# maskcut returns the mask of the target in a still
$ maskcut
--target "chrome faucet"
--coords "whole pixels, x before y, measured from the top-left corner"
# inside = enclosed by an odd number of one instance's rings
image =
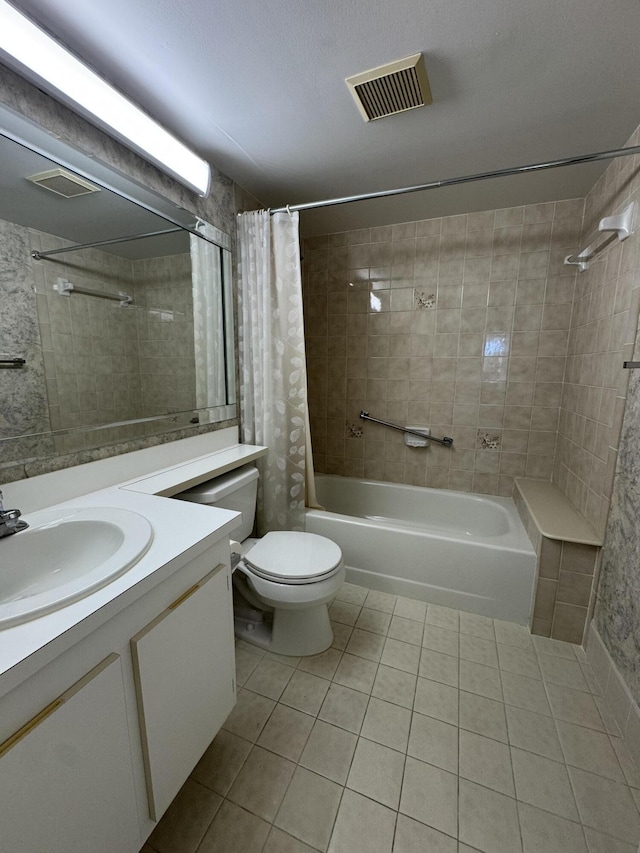
[[[0,491],[0,539],[24,530],[28,528],[28,523],[23,520],[19,520],[21,515],[21,511],[17,509],[4,510],[2,491]]]

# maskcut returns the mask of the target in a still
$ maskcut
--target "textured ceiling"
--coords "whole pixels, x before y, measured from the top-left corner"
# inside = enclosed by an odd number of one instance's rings
[[[634,0],[606,4],[599,0],[416,0],[329,2],[242,0],[95,0],[80,5],[76,0],[19,0],[18,5],[135,101],[267,205],[271,206],[367,192],[622,146],[640,120],[640,80],[637,47],[640,35],[640,4]],[[374,202],[364,202],[303,215],[303,230],[313,233],[584,194],[605,166],[582,166],[512,179],[503,179]],[[371,123],[362,122],[343,78],[421,50],[425,54],[434,105]]]

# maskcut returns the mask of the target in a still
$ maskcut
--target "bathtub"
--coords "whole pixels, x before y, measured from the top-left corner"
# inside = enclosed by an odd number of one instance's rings
[[[349,581],[369,588],[410,597],[461,610],[528,625],[532,608],[536,574],[536,555],[511,499],[326,475],[316,475],[317,499],[326,511],[306,509],[306,531],[329,537],[342,548]]]

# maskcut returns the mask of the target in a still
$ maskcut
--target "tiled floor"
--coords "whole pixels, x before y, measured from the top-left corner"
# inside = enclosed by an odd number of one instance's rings
[[[581,648],[531,635],[522,627],[345,584],[331,608],[335,634],[334,648],[313,658],[280,658],[241,642],[237,647],[238,704],[144,848],[145,853],[446,853],[636,853],[640,836],[640,778],[601,699]]]

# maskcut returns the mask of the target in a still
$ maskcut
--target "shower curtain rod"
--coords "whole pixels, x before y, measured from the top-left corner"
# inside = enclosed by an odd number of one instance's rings
[[[480,173],[454,178],[450,178],[418,185],[370,193],[323,200],[271,209],[271,214],[289,211],[302,211],[366,200],[381,198],[473,182],[488,179],[502,177],[602,160],[606,160],[640,153],[640,145],[630,147],[599,152],[540,163]]]

